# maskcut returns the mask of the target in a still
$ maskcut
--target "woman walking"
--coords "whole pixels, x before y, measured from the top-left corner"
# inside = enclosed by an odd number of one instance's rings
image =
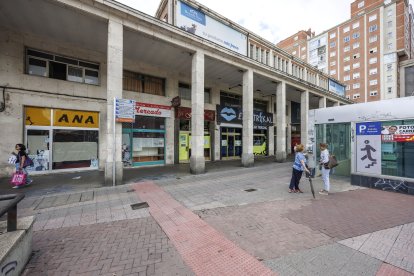
[[[27,185],[31,184],[33,180],[31,179],[30,178],[27,170],[25,164],[26,160],[28,157],[26,151],[26,147],[22,144],[16,144],[15,149],[17,153],[16,155],[17,155],[15,166],[16,168],[16,172],[21,171],[25,174],[26,174],[26,185]],[[15,186],[11,188],[19,188],[19,186]]]
[[[300,144],[295,146],[295,160],[293,165],[292,176],[290,183],[289,189],[289,193],[302,193],[302,192],[299,188],[299,182],[301,178],[303,171],[310,173],[306,166],[306,159],[303,153],[304,147],[302,144]]]
[[[330,186],[329,176],[330,172],[330,168],[328,167],[329,159],[329,152],[327,148],[329,146],[325,143],[320,143],[320,149],[321,153],[320,158],[320,162],[322,174],[322,178],[324,186],[324,190],[323,188],[319,193],[323,195],[327,195],[329,194]]]

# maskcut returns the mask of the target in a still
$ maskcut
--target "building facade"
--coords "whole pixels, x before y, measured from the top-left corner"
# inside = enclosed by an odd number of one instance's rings
[[[252,166],[255,155],[275,156],[276,161],[284,162],[290,148],[292,106],[297,106],[300,123],[295,130],[304,144],[308,141],[307,114],[310,109],[353,103],[344,97],[328,91],[329,76],[294,58],[257,36],[249,35],[247,30],[193,2],[180,1],[162,2],[160,6],[175,12],[173,17],[166,13],[159,19],[134,10],[115,1],[40,0],[30,1],[1,1],[0,18],[0,94],[0,152],[3,157],[9,155],[16,143],[25,143],[34,162],[31,173],[47,173],[78,170],[104,170],[107,184],[120,184],[125,167],[160,165],[189,162],[192,173],[202,173],[207,160],[240,159],[244,166]],[[204,32],[215,30],[217,35],[206,40],[196,34],[194,24],[205,23]],[[4,160],[0,161],[1,175],[10,174],[13,167]],[[248,50],[255,40],[260,47],[252,57]],[[181,19],[179,26],[168,23],[169,18]],[[233,39],[226,41],[221,38],[232,35]],[[177,16],[191,10],[187,16]],[[42,14],[33,14],[33,9]]]
[[[402,61],[413,58],[413,33],[414,29],[412,8],[406,0],[358,0],[351,3],[351,19],[325,31],[317,36],[308,39],[308,62],[334,78],[346,84],[346,97],[357,102],[367,102],[400,97],[400,83],[399,66]],[[283,49],[289,49],[290,45],[286,45]]]
[[[315,34],[315,33],[310,30],[312,29],[308,29],[307,31],[302,30],[295,34],[283,40],[276,44],[276,46],[282,49],[283,49],[294,56],[304,61],[308,61],[308,40],[316,35]]]

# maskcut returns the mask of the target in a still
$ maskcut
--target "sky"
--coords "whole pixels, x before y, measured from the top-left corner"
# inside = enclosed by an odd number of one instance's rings
[[[196,0],[201,4],[257,34],[270,42],[277,43],[301,30],[308,30],[310,27],[317,35],[322,32],[343,22],[350,18],[350,4],[355,0],[255,0],[251,1],[229,0]],[[117,1],[147,14],[154,16],[160,2],[159,0],[117,0]],[[414,0],[409,0],[410,4],[414,6]]]

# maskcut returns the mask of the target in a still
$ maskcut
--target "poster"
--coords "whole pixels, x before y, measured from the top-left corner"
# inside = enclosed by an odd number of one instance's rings
[[[381,174],[381,122],[368,122],[364,123],[356,123],[356,133],[357,137],[356,142],[356,170],[357,172],[373,174]]]

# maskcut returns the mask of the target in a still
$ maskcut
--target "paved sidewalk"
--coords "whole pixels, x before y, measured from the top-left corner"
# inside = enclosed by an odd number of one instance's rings
[[[291,172],[291,163],[279,164],[274,162],[251,168],[235,168],[229,171],[218,170],[202,175],[183,175],[179,177],[167,177],[154,181],[153,189],[145,189],[147,181],[131,185],[71,191],[27,197],[19,206],[18,215],[23,216],[36,214],[37,218],[33,240],[33,255],[27,267],[26,275],[205,275],[219,267],[220,256],[215,259],[215,266],[208,266],[212,257],[232,252],[237,256],[243,256],[256,266],[265,267],[280,275],[413,275],[414,237],[413,233],[414,213],[414,197],[400,194],[351,186],[347,178],[332,177],[332,193],[328,196],[317,195],[313,200],[306,178],[301,181],[302,194],[288,194],[287,188]],[[148,201],[150,208],[133,210],[130,204]],[[224,248],[233,248],[218,253],[220,244],[219,240],[224,242]],[[314,180],[315,190],[322,187],[321,179]],[[210,240],[205,241],[202,233],[213,234]],[[220,266],[220,271],[232,270],[230,266]],[[175,206],[178,214],[171,208]]]

